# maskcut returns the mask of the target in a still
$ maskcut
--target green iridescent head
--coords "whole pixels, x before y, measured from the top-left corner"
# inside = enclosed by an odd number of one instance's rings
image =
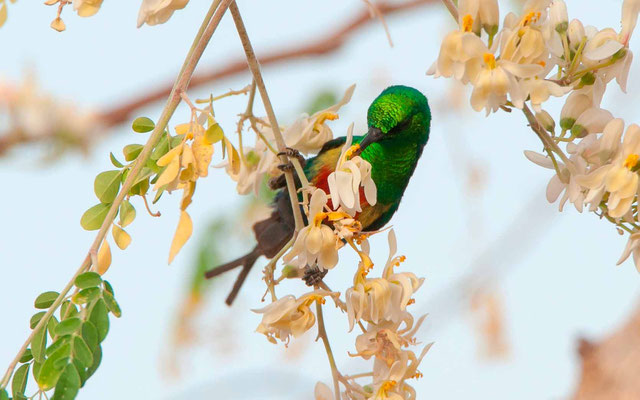
[[[369,108],[367,117],[368,121],[369,131],[360,145],[364,148],[371,143],[384,141],[392,139],[398,139],[415,141],[424,145],[428,140],[431,117],[430,110],[427,99],[420,91],[410,87],[398,85],[386,88],[374,101]]]

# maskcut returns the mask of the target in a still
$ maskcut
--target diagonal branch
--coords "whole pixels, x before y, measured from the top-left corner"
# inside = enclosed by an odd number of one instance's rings
[[[276,64],[288,61],[321,56],[337,51],[355,32],[373,22],[368,10],[363,10],[346,21],[343,25],[333,32],[319,37],[319,39],[310,42],[279,50],[263,55],[259,60],[262,65]],[[145,95],[114,107],[103,112],[101,118],[106,127],[113,126],[127,121],[135,110],[164,98],[169,94],[171,88],[168,84],[154,90],[145,91]],[[244,72],[248,69],[247,64],[244,58],[239,58],[218,69],[214,69],[194,75],[190,83],[190,89]],[[376,3],[376,7],[381,15],[389,15],[435,3],[437,0],[409,0],[402,3],[395,3],[387,1]]]

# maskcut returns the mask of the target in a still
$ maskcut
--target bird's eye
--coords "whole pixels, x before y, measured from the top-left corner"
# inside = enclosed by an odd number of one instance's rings
[[[398,132],[402,130],[407,127],[410,123],[411,122],[411,118],[407,118],[401,121],[388,132],[392,134],[393,134]]]

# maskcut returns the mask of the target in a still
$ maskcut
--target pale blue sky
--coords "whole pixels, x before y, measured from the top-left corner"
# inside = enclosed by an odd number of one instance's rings
[[[615,328],[636,304],[639,278],[632,262],[614,266],[626,241],[607,223],[569,208],[559,215],[556,205],[546,204],[543,189],[551,173],[532,164],[521,155],[524,149],[539,150],[540,146],[520,113],[485,115],[471,112],[466,93],[461,110],[445,111],[450,82],[425,76],[451,21],[440,5],[387,19],[396,47],[388,48],[382,28],[376,23],[357,33],[341,50],[325,58],[265,69],[265,79],[281,122],[290,121],[315,89],[328,86],[343,89],[353,83],[358,85],[353,100],[332,127],[340,135],[353,120],[361,133],[368,103],[388,84],[409,84],[423,91],[430,99],[434,114],[431,138],[394,221],[400,252],[409,258],[403,266],[427,278],[417,297],[417,309],[430,314],[419,338],[436,343],[420,367],[425,376],[415,384],[420,398],[558,399],[569,396],[578,374],[576,342],[581,335],[597,338]],[[212,296],[207,314],[207,329],[232,331],[235,344],[233,356],[213,352],[215,336],[188,355],[181,380],[168,379],[161,367],[175,308],[183,293],[188,267],[194,258],[195,240],[187,244],[171,266],[166,265],[168,247],[179,216],[175,194],[159,202],[162,218],[152,219],[141,211],[130,230],[134,241],[126,252],[114,251],[113,265],[108,274],[124,312],[121,319],[112,321],[101,367],[80,394],[78,399],[147,398],[174,399],[218,397],[256,399],[311,398],[315,380],[330,381],[330,371],[320,345],[312,346],[311,333],[305,340],[311,350],[297,358],[285,357],[283,346],[274,346],[253,331],[260,318],[247,310],[260,306],[261,282],[255,270],[235,307],[229,310],[223,303],[223,293]],[[135,29],[138,2],[106,1],[98,14],[86,20],[66,13],[67,32],[58,33],[48,28],[55,10],[36,2],[22,1],[9,5],[9,21],[0,31],[3,40],[0,73],[17,80],[28,66],[33,68],[45,89],[85,106],[99,107],[117,103],[175,75],[208,4],[194,0],[165,25]],[[25,147],[0,160],[0,178],[3,183],[3,206],[0,210],[0,302],[2,313],[0,368],[4,368],[27,335],[33,300],[40,291],[60,289],[82,260],[95,234],[82,231],[78,222],[83,211],[94,203],[93,176],[110,166],[107,154],[141,138],[122,128],[94,147],[88,160],[76,155],[42,169],[37,150]],[[313,38],[363,6],[360,1],[324,1],[239,2],[257,53]],[[512,351],[508,360],[487,362],[478,358],[473,327],[460,292],[449,289],[488,246],[495,250],[481,260],[482,267],[500,266],[499,279],[489,278],[505,299],[507,329]],[[222,171],[214,171],[200,184],[192,209],[196,238],[212,216],[226,213],[240,202],[232,183]],[[601,27],[618,27],[620,2],[568,1],[570,16]],[[201,63],[209,67],[241,52],[229,18],[225,17]],[[327,316],[338,364],[345,373],[361,371],[345,352],[354,350],[353,335],[345,335],[346,319],[336,312]],[[604,104],[617,115],[638,123],[632,104],[639,83],[637,62],[630,77],[630,95],[623,96],[613,84]],[[223,126],[232,126],[244,106],[242,98],[219,103],[216,112]],[[466,184],[470,165],[481,165],[488,182],[479,196],[470,195]],[[244,86],[250,78],[244,74],[192,93],[192,97]],[[337,290],[348,287],[352,255],[344,255],[344,268],[330,274],[327,282]],[[385,237],[374,240],[373,255],[381,262],[386,259]],[[139,112],[155,119],[160,114],[160,103]],[[521,224],[505,238],[499,235],[516,221]],[[188,114],[181,108],[173,122],[182,122]],[[640,41],[634,38],[630,48],[637,51]]]

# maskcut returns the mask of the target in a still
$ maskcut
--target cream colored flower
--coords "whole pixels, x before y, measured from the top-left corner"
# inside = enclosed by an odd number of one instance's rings
[[[288,344],[291,336],[297,338],[311,328],[315,323],[316,318],[310,307],[313,303],[318,301],[324,303],[325,296],[335,296],[338,294],[324,290],[317,290],[306,294],[298,298],[292,295],[288,295],[283,297],[261,309],[251,310],[257,313],[263,314],[262,320],[256,331],[265,335],[269,341],[275,344],[277,339]]]
[[[358,156],[352,158],[347,160],[350,151],[352,138],[353,124],[351,124],[349,128],[346,141],[334,171],[328,176],[327,180],[330,190],[332,206],[334,210],[340,207],[351,216],[355,216],[357,212],[361,212],[360,188],[363,188],[366,201],[371,205],[375,205],[377,201],[377,191],[375,183],[372,178],[371,173],[372,168],[370,163]]]
[[[533,109],[538,112],[542,112],[542,104],[548,100],[550,96],[561,97],[571,91],[571,87],[563,87],[554,82],[544,79],[535,78],[522,81],[521,85],[524,93],[524,97],[530,97],[530,101]]]
[[[370,279],[365,277],[366,273],[362,268],[357,272],[354,281],[354,286],[346,291],[347,311],[351,330],[357,321],[362,320],[375,324],[383,320],[387,320],[398,323],[406,317],[406,307],[412,302],[411,298],[423,283],[424,278],[418,278],[411,272],[395,273],[394,268],[404,261],[405,256],[395,257],[396,247],[395,233],[391,229],[388,238],[390,253],[381,278]]]
[[[620,39],[621,43],[625,46],[627,46],[631,35],[635,28],[640,10],[640,0],[624,0],[622,7],[622,13]]]
[[[569,23],[568,20],[568,16],[566,4],[563,0],[553,0],[550,5],[549,12],[549,20],[553,29],[559,33],[563,33],[567,31]]]
[[[474,19],[471,14],[461,14],[460,29],[450,33],[443,39],[437,61],[427,70],[427,75],[432,75],[436,78],[441,77],[453,77],[465,84],[470,81],[467,71],[467,62],[471,57],[463,48],[463,40],[476,41],[478,46],[483,44],[482,40],[473,32]]]
[[[467,63],[468,74],[474,87],[471,97],[471,104],[474,110],[478,111],[485,109],[488,114],[497,111],[501,106],[506,104],[509,96],[512,103],[518,108],[522,108],[525,100],[524,93],[517,78],[526,78],[535,76],[543,71],[543,66],[536,64],[519,64],[502,58],[496,59],[495,55],[482,43],[465,39],[463,45],[467,54],[473,57]]]
[[[629,238],[623,253],[617,263],[618,266],[625,261],[631,255],[633,255],[633,260],[637,270],[640,272],[640,232],[636,232],[631,234]]]
[[[586,175],[579,177],[579,184],[590,189],[586,202],[594,198],[602,198],[604,192],[608,192],[607,207],[607,214],[613,218],[623,218],[629,211],[639,189],[638,182],[639,178],[637,172],[640,165],[640,126],[633,124],[627,128],[621,147],[611,162]],[[611,122],[616,126],[610,129],[617,131],[611,135],[614,135],[623,129],[623,125],[617,119]]]
[[[172,15],[174,11],[184,8],[190,0],[143,0],[143,1],[139,10],[137,25],[139,29],[144,23],[151,25],[156,25],[165,23]]]
[[[320,189],[315,189],[310,200],[308,218],[310,224],[301,229],[291,250],[283,257],[283,261],[301,268],[307,265],[311,266],[316,265],[321,269],[331,269],[337,264],[338,258],[338,249],[340,245],[332,229],[328,225],[322,224],[328,215],[324,210],[328,200],[326,193]]]

